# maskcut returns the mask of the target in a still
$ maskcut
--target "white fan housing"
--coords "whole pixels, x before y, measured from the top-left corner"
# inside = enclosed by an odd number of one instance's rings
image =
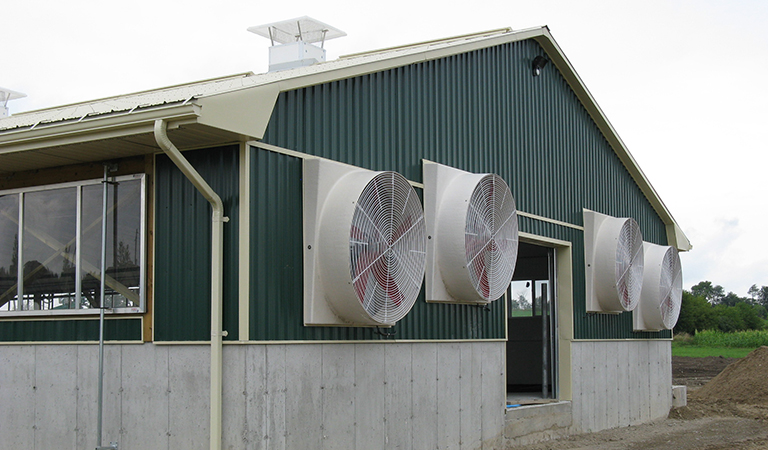
[[[633,310],[638,304],[642,287],[644,261],[642,233],[636,221],[631,218],[616,218],[585,209],[584,216],[586,295],[586,312],[620,313]]]
[[[505,181],[496,174],[473,174],[436,163],[424,161],[424,194],[426,223],[428,239],[427,246],[426,301],[431,302],[486,304],[502,296],[511,282],[516,263],[518,248],[518,222],[514,197]]]
[[[656,331],[674,328],[680,313],[682,297],[682,270],[678,250],[670,246],[663,246],[644,242],[644,269],[643,286],[639,306],[633,311],[634,331]]]
[[[304,325],[375,326],[392,326],[410,311],[421,289],[425,269],[426,249],[424,214],[418,195],[403,176],[395,172],[375,172],[323,159],[306,159],[304,163],[303,187],[304,203]]]

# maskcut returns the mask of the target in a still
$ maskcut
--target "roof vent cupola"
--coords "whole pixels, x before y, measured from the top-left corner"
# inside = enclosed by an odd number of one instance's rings
[[[307,16],[251,27],[246,30],[270,39],[272,45],[269,50],[269,72],[277,71],[312,65],[326,60],[326,51],[324,47],[324,41],[331,39],[346,36],[347,33]]]
[[[6,88],[0,87],[0,119],[4,118],[9,116],[9,111],[7,107],[8,101],[26,97],[26,95],[22,93],[10,90]]]

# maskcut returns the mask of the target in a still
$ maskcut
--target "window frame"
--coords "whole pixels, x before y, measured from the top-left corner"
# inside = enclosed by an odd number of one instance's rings
[[[103,184],[103,179],[98,178],[77,181],[33,186],[4,190],[0,191],[0,196],[13,195],[18,195],[19,221],[19,232],[18,261],[23,261],[24,196],[28,193],[50,190],[70,188],[76,188],[77,196],[76,205],[76,251],[75,280],[81,279],[82,262],[81,258],[82,246],[82,205],[83,187]],[[147,178],[145,172],[110,177],[110,181],[118,182],[140,180],[140,201],[139,277],[139,307],[104,308],[106,314],[141,314],[146,312],[147,308],[147,207]],[[86,308],[84,309],[60,309],[0,311],[0,320],[6,318],[33,317],[37,316],[50,317],[60,316],[64,317],[88,315],[98,315],[101,308]],[[17,290],[23,275],[23,264],[18,264],[17,283]],[[76,292],[77,297],[80,298],[80,292]]]

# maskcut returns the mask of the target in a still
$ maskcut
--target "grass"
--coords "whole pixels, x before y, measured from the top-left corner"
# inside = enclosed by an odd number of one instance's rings
[[[678,356],[699,357],[718,356],[742,358],[756,348],[768,344],[768,330],[750,330],[728,333],[717,331],[702,331],[693,336],[684,333],[675,336],[672,345],[672,356]]]
[[[720,356],[730,358],[740,358],[744,357],[755,349],[753,348],[740,348],[718,347],[706,347],[691,345],[681,345],[673,342],[672,347],[672,356],[697,357],[701,357]]]

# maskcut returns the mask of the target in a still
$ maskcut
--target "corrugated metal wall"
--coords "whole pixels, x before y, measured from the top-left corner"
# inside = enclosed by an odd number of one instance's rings
[[[99,321],[97,317],[92,319],[79,319],[69,320],[61,318],[54,320],[40,320],[4,321],[0,322],[0,342],[52,342],[99,341]],[[106,319],[104,328],[105,340],[138,341],[142,340],[142,322],[140,318],[133,317],[125,319]]]
[[[415,181],[421,181],[421,158],[473,172],[496,172],[509,183],[520,210],[581,226],[583,207],[616,216],[636,218],[647,241],[667,244],[664,225],[556,68],[549,64],[538,78],[531,75],[532,58],[545,52],[533,40],[504,45],[280,94],[264,142],[374,170],[395,170]],[[301,263],[300,184],[300,162],[293,158],[257,151],[254,176],[267,178],[254,181],[252,219],[258,216],[269,201],[293,211],[282,219],[284,236],[270,243],[260,242],[268,237],[252,234],[254,258],[271,246],[290,246],[279,287],[252,286],[252,294],[257,298],[300,298],[301,286],[286,273]],[[583,232],[530,219],[521,219],[521,231],[567,240],[573,242],[575,338],[601,338],[669,337],[669,333],[632,333],[630,313],[617,316],[585,314],[584,299]],[[261,321],[251,324],[251,338],[305,339],[310,338],[360,338],[370,330],[315,330],[303,328],[299,322],[269,323],[275,316],[270,309],[301,308],[301,303],[277,306],[252,299],[252,319]],[[414,336],[467,335],[460,329],[478,319],[474,308],[448,310],[444,305],[427,305],[420,301],[401,326],[407,329],[412,323]],[[254,263],[252,285],[278,275],[264,264]],[[491,314],[500,323],[486,324],[491,333],[478,332],[477,337],[497,337],[503,328],[504,316],[496,311]],[[429,313],[431,307],[444,308],[437,314]],[[295,229],[289,228],[286,222],[296,220]],[[300,309],[291,312],[300,318]]]
[[[165,155],[157,155],[156,160],[155,207],[155,278],[154,301],[154,339],[160,341],[210,340],[211,258],[211,206]],[[184,152],[184,155],[223,200],[225,214],[230,220],[224,226],[224,275],[223,310],[224,329],[228,331],[227,340],[238,340],[238,248],[239,146],[224,147]]]

